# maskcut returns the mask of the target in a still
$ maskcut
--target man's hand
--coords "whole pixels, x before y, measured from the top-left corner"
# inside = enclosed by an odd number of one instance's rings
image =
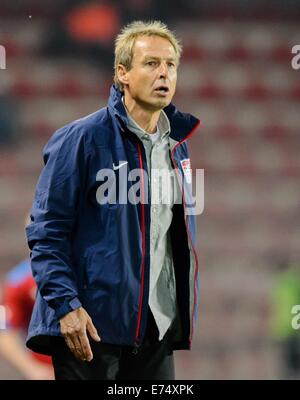
[[[88,332],[94,340],[99,342],[101,340],[94,325],[93,324],[91,319],[87,312],[81,307],[70,312],[64,316],[60,319],[60,327],[62,335],[63,335],[68,346],[74,355],[78,358],[83,361],[91,361],[93,357],[87,333]]]

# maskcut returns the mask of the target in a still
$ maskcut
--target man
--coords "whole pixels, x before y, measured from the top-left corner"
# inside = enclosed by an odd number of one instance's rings
[[[300,316],[299,312],[300,296],[300,267],[299,262],[287,259],[283,259],[278,264],[276,270],[277,274],[275,276],[270,301],[270,327],[271,335],[278,347],[279,351],[279,363],[280,368],[279,373],[283,379],[300,379],[300,341],[299,326]]]
[[[5,330],[0,330],[0,352],[26,379],[33,380],[49,380],[54,378],[51,357],[29,351],[25,346],[24,340],[28,327],[36,293],[36,284],[32,276],[30,265],[30,261],[26,259],[13,268],[6,276],[3,286],[2,304],[5,308]]]
[[[181,48],[177,40],[163,23],[156,21],[151,23],[135,22],[125,27],[116,40],[115,53],[115,84],[112,88],[107,107],[60,129],[54,134],[44,149],[45,167],[38,182],[32,212],[32,222],[27,229],[28,242],[31,249],[32,270],[39,290],[31,321],[27,345],[33,350],[52,355],[56,379],[174,379],[173,349],[190,349],[196,315],[198,266],[195,248],[195,216],[187,211],[186,194],[192,189],[184,182],[190,170],[186,141],[199,124],[199,120],[190,115],[181,113],[170,103],[175,92]],[[154,169],[172,171],[176,168],[178,180],[170,196],[173,200],[166,204],[151,203],[154,188],[161,184],[155,180]],[[179,184],[182,192],[179,203],[177,197]],[[117,190],[109,190],[117,180]],[[132,177],[139,170],[138,180]],[[109,191],[109,201],[103,201]]]

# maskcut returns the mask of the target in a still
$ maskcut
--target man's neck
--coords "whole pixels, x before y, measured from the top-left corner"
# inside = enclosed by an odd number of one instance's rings
[[[124,98],[124,103],[126,108],[128,112],[132,118],[142,129],[148,133],[152,134],[157,131],[157,125],[161,111],[159,110],[154,112],[143,109],[132,99],[125,95]]]

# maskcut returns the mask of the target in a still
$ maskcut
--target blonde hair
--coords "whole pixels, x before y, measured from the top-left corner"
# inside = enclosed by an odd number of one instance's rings
[[[117,37],[115,41],[114,80],[117,87],[122,91],[123,89],[123,84],[119,80],[117,74],[117,68],[120,63],[128,70],[131,70],[133,55],[133,50],[136,39],[141,36],[158,36],[167,39],[173,45],[176,55],[178,64],[182,51],[182,47],[179,41],[173,32],[168,29],[167,25],[159,21],[152,21],[148,22],[138,21],[134,21],[123,28],[121,32]]]

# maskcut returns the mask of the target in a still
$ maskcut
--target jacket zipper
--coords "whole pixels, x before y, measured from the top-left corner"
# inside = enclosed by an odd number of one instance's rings
[[[185,221],[186,230],[187,232],[189,241],[191,245],[194,255],[196,263],[196,267],[194,275],[194,299],[192,312],[190,324],[190,331],[189,342],[191,346],[191,344],[193,333],[194,328],[193,325],[193,319],[196,302],[196,278],[198,271],[198,258],[193,244],[188,226],[187,218],[186,215],[184,219]],[[180,180],[178,176],[178,166],[174,158],[174,154],[176,149],[190,137],[192,136],[192,135],[200,125],[200,120],[197,124],[187,136],[180,142],[175,145],[171,152],[171,158],[173,163],[175,167],[176,174],[178,178],[178,179],[180,183]],[[181,188],[183,200],[184,209],[186,209],[186,204],[184,194],[184,190]]]
[[[141,287],[139,299],[138,321],[137,324],[135,337],[134,348],[132,352],[133,354],[137,354],[140,346],[139,340],[140,326],[142,310],[144,289],[144,283],[145,261],[145,216],[144,179],[144,175],[142,171],[141,178],[141,186],[142,202],[141,206],[142,234],[142,266]],[[198,270],[198,258],[191,239],[186,218],[185,219],[186,230],[192,247],[196,262],[196,268],[194,278],[194,301],[192,313],[189,342],[191,343],[191,339],[193,334],[193,318],[194,310],[196,302],[196,277]],[[178,167],[175,161],[174,157],[174,153],[177,147],[180,145],[190,137],[198,127],[200,124],[200,120],[189,134],[180,142],[175,146],[171,152],[171,158],[173,162],[174,166]],[[143,163],[141,147],[139,143],[137,143],[138,152],[139,156],[139,162],[140,170],[143,171]],[[184,197],[184,193],[182,191],[184,206],[186,208]],[[176,169],[176,174],[178,174],[177,171]]]
[[[144,287],[145,260],[145,200],[144,196],[145,192],[144,188],[145,182],[144,183],[143,163],[141,147],[139,143],[137,143],[138,152],[139,156],[139,165],[141,172],[141,194],[142,198],[141,209],[141,219],[142,241],[142,260],[141,283],[141,287],[140,291],[139,302],[138,319],[136,329],[134,347],[133,354],[137,354],[140,346],[139,339],[141,318],[143,301]]]

